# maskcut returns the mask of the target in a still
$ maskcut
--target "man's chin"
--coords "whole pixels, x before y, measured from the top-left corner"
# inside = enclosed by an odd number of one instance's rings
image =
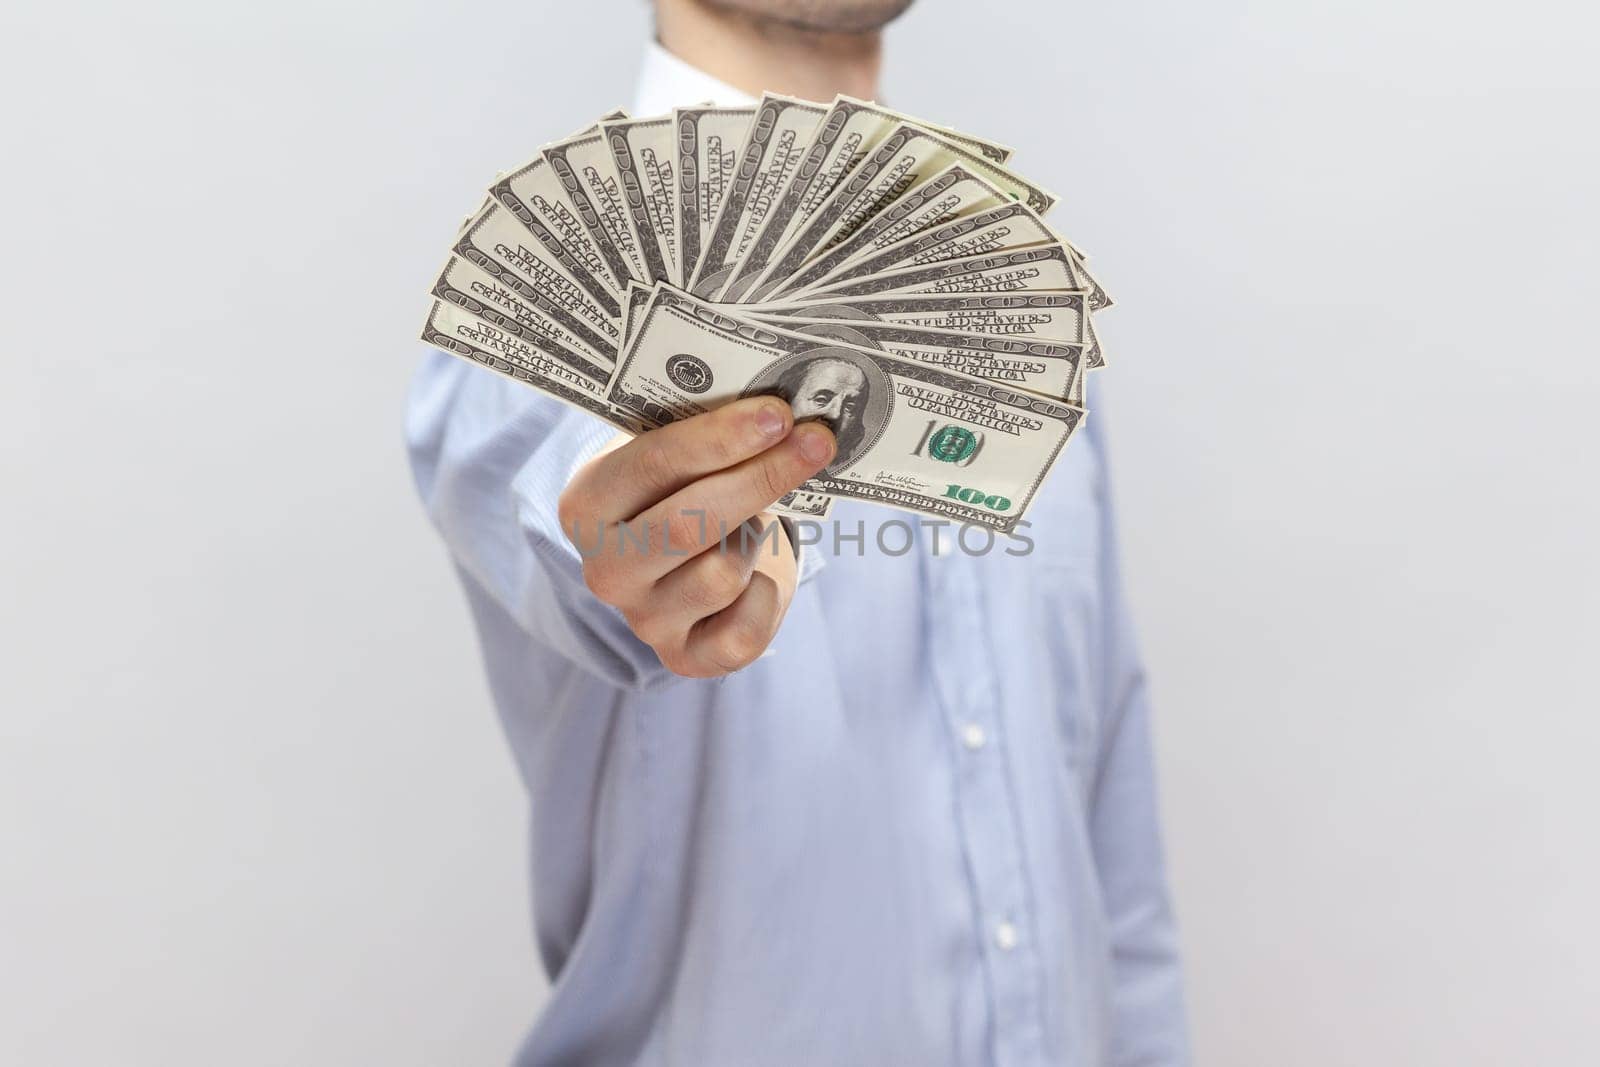
[[[880,30],[910,7],[913,0],[704,0],[707,6],[723,10],[736,12],[768,22],[817,33],[865,34]]]

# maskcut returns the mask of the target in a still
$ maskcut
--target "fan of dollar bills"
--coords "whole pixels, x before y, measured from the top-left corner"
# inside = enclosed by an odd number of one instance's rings
[[[798,418],[827,421],[839,441],[835,461],[777,506],[792,515],[826,516],[832,497],[859,498],[1010,532],[1084,416],[1085,371],[1103,365],[1090,314],[1110,303],[1075,249],[1044,224],[1054,197],[1006,167],[1010,149],[843,95],[828,106],[769,93],[751,107],[692,106],[647,119],[614,112],[580,133],[545,146],[532,160],[496,180],[484,205],[464,223],[432,293],[424,341],[532,386],[635,434],[755,393],[784,396]]]

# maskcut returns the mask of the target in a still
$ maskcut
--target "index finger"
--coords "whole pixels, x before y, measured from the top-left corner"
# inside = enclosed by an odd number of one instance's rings
[[[641,565],[640,572],[654,579],[675,568],[686,557],[704,551],[740,524],[772,504],[821,470],[837,453],[833,433],[821,422],[806,422],[799,424],[783,443],[728,469],[707,475],[640,514],[634,522],[641,526],[650,546],[662,545],[664,550]]]
[[[575,475],[566,492],[576,499],[580,514],[597,516],[604,523],[629,520],[663,499],[704,476],[737,465],[784,439],[792,425],[792,410],[780,397],[750,397],[643,433],[622,446],[595,458]]]

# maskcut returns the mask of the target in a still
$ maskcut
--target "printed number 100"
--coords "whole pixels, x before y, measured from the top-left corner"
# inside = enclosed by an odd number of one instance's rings
[[[953,484],[948,484],[944,497],[955,499],[968,504],[981,506],[996,512],[1005,512],[1011,509],[1012,503],[1009,498],[1001,495],[987,494],[980,489]]]

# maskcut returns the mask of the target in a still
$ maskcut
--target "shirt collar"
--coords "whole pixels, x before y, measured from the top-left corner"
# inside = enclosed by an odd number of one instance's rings
[[[709,101],[726,106],[748,105],[754,102],[754,98],[695,67],[668,51],[655,40],[647,42],[642,60],[632,114],[636,117],[648,117],[665,113],[678,106],[687,106]]]

